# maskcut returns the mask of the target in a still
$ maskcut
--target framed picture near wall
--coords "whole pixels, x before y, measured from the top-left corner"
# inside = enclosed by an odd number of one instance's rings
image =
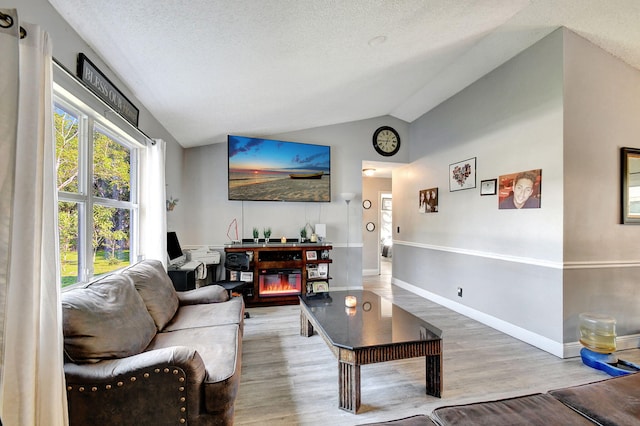
[[[640,224],[640,149],[630,148],[621,148],[621,199],[622,203],[621,210],[621,223],[626,224]]]
[[[480,194],[481,196],[490,195],[496,195],[497,191],[497,179],[491,179],[487,180],[482,180],[481,183],[480,190]]]
[[[382,198],[382,205],[381,209],[384,210],[392,210],[392,198],[390,198],[384,197],[386,198]]]
[[[498,180],[499,184],[498,209],[505,209],[540,208],[541,204],[541,197],[542,169],[532,170],[509,174],[500,176]]]
[[[434,213],[438,211],[438,188],[436,187],[434,188],[425,189],[419,191],[419,213]]]
[[[474,188],[476,187],[476,157],[455,163],[449,165],[449,186],[450,192]]]

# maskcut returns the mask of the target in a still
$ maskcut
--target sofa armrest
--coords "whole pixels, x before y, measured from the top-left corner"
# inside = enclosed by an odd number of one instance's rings
[[[124,358],[101,361],[97,363],[87,364],[66,363],[64,367],[66,379],[70,425],[103,424],[129,424],[133,423],[156,424],[180,424],[186,422],[189,416],[197,416],[202,408],[201,403],[202,388],[206,373],[202,358],[194,349],[182,346],[175,346],[150,351]]]
[[[177,292],[180,306],[189,305],[202,304],[224,302],[229,300],[229,294],[222,286],[216,285],[208,285],[210,286],[201,287],[193,290],[181,292]]]

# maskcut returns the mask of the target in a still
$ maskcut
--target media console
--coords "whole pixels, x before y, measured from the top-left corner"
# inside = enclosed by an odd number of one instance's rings
[[[247,253],[251,259],[248,271],[226,271],[226,280],[232,280],[252,282],[254,286],[243,293],[246,305],[250,307],[295,304],[299,304],[299,295],[310,295],[328,291],[330,278],[329,271],[331,245],[327,243],[268,243],[264,244],[237,244],[225,246],[225,255],[229,253]]]

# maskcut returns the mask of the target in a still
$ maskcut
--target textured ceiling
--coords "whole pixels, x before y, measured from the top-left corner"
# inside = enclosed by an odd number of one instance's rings
[[[227,134],[262,136],[391,114],[409,123],[560,26],[567,27],[640,70],[640,0],[230,0],[48,0],[184,148],[225,141]],[[376,43],[382,35],[387,40]]]

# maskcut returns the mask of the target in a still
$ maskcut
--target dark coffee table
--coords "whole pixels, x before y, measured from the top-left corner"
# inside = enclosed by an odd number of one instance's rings
[[[442,390],[442,332],[437,328],[395,305],[391,302],[369,291],[331,291],[333,292],[310,296],[304,295],[300,296],[301,319],[301,335],[308,337],[314,334],[314,328],[327,343],[338,359],[339,373],[339,408],[356,414],[360,406],[361,399],[360,384],[360,366],[373,363],[425,356],[426,360],[426,393],[440,398]],[[344,305],[346,295],[355,296],[357,300],[356,308],[348,308]]]

